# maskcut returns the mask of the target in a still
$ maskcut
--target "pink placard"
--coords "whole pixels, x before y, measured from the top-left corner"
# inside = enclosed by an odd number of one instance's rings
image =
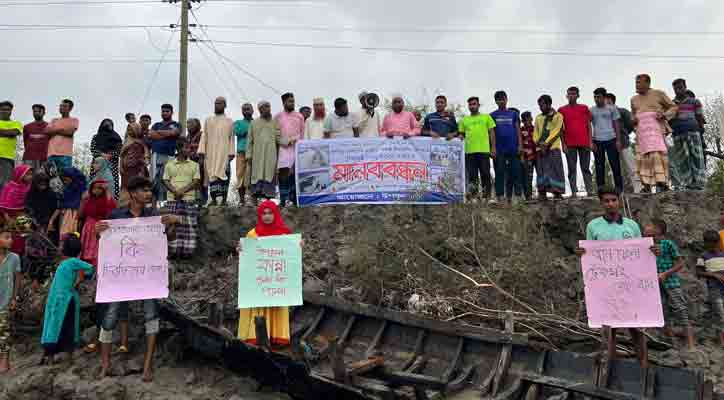
[[[164,227],[159,216],[142,218],[120,219],[107,221],[111,227],[101,235],[99,246],[98,277],[96,296],[96,302],[101,303],[150,299],[168,298],[169,288],[167,252],[167,240]]]
[[[598,328],[604,325],[612,327],[664,327],[664,320],[656,264],[656,257],[650,249],[653,244],[653,239],[649,238],[609,241],[580,241],[579,246],[587,250],[582,259],[582,270],[589,327]]]
[[[638,120],[638,124],[636,129],[637,135],[637,149],[640,154],[646,154],[650,152],[668,152],[664,138],[664,134],[661,123],[656,117],[657,113],[653,112],[640,112],[636,114]]]

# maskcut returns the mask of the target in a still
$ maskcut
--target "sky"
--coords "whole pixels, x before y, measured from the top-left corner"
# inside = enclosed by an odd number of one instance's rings
[[[190,44],[189,116],[203,118],[213,113],[213,98],[220,95],[228,99],[230,116],[240,119],[240,105],[246,101],[270,100],[274,111],[281,110],[280,92],[295,92],[298,106],[311,104],[312,97],[324,97],[329,111],[336,96],[355,100],[362,89],[388,96],[399,91],[412,104],[432,103],[436,94],[445,94],[453,103],[462,103],[470,96],[480,96],[485,112],[494,110],[493,92],[505,89],[513,107],[536,111],[536,98],[545,92],[553,97],[556,106],[565,103],[565,89],[573,84],[581,89],[583,103],[592,104],[593,90],[601,85],[619,96],[619,105],[626,105],[634,92],[634,76],[644,71],[653,77],[653,86],[672,94],[671,80],[680,77],[686,78],[690,88],[700,96],[720,93],[724,87],[724,55],[720,52],[724,31],[724,3],[702,0],[610,1],[446,1],[378,0],[356,1],[213,0],[194,5],[194,14],[207,29],[192,28],[193,37],[214,41]],[[50,117],[56,115],[58,102],[67,96],[75,101],[74,113],[81,121],[79,140],[89,140],[103,118],[113,118],[119,132],[125,130],[125,112],[148,113],[157,121],[162,103],[178,104],[179,32],[159,27],[179,22],[180,6],[172,4],[135,2],[131,4],[19,5],[52,0],[0,0],[0,30],[4,38],[0,63],[3,80],[0,97],[11,100],[16,106],[14,118],[29,123],[32,103],[47,104]],[[131,25],[154,26],[146,29],[128,28],[31,30],[7,26],[13,24],[40,25]]]

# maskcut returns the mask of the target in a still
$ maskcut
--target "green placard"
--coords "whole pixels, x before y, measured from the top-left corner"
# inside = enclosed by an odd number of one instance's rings
[[[301,234],[272,236],[255,239],[244,238],[240,240],[238,299],[238,307],[243,308],[302,305],[303,304]]]

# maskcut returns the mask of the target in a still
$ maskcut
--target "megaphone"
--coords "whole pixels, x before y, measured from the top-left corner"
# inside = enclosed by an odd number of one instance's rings
[[[365,97],[365,98],[364,102],[367,109],[372,109],[376,108],[379,104],[380,100],[378,95],[374,93],[368,93]]]

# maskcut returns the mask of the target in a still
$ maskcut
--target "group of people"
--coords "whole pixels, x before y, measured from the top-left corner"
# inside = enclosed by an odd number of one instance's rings
[[[500,90],[493,95],[498,109],[489,114],[481,113],[479,97],[468,98],[469,114],[457,121],[444,96],[435,98],[435,111],[425,116],[407,111],[401,95],[392,96],[391,112],[382,117],[369,93],[359,94],[360,112],[350,112],[346,99],[334,100],[334,112],[328,115],[321,97],[297,111],[293,93],[282,94],[283,110],[273,117],[269,101],[257,103],[258,119],[251,103],[241,105],[242,119],[234,121],[227,114],[227,101],[222,96],[214,100],[214,114],[202,121],[194,118],[187,120],[187,135],[173,118],[173,106],[161,105],[161,120],[153,124],[150,115],[126,114],[127,129],[123,137],[116,132],[112,119],[103,120],[91,141],[92,162],[89,177],[73,164],[73,145],[80,121],[72,116],[73,102],[65,98],[59,105],[59,116],[46,123],[44,105],[32,105],[34,121],[24,126],[11,118],[13,103],[0,101],[0,282],[0,373],[9,369],[9,312],[16,307],[24,277],[28,277],[36,293],[54,272],[45,311],[42,341],[49,361],[57,352],[72,350],[79,340],[79,283],[92,277],[97,267],[100,234],[109,227],[105,220],[160,215],[167,228],[170,258],[188,258],[195,253],[198,205],[226,203],[231,181],[231,162],[235,162],[236,186],[241,202],[264,199],[258,210],[258,223],[250,237],[289,233],[276,204],[268,200],[278,195],[282,207],[295,204],[295,144],[300,141],[366,137],[410,139],[424,135],[439,140],[464,140],[469,195],[472,200],[489,199],[492,191],[491,158],[495,173],[495,197],[489,200],[512,202],[515,196],[532,199],[534,174],[539,198],[546,201],[548,192],[560,199],[566,190],[562,155],[567,157],[569,186],[574,197],[578,192],[577,179],[579,167],[588,196],[597,193],[606,206],[607,216],[589,226],[588,238],[602,240],[640,236],[639,227],[618,215],[618,196],[625,191],[668,191],[670,179],[676,189],[701,190],[704,184],[702,132],[705,124],[701,105],[682,78],[672,82],[676,96],[672,101],[663,91],[652,89],[649,75],[636,76],[636,94],[631,100],[631,111],[616,106],[616,96],[602,88],[594,90],[594,107],[579,104],[579,88],[567,89],[568,104],[556,110],[550,95],[540,95],[538,116],[509,107],[507,94]],[[664,240],[667,226],[658,220],[644,231],[657,240],[663,297],[692,344],[693,339],[676,273],[684,265],[674,243]],[[121,322],[121,352],[128,351],[127,335],[128,303],[112,303],[97,305],[98,342],[87,344],[86,352],[100,351],[104,375],[110,373],[112,331]],[[253,317],[266,315],[273,341],[288,341],[288,313],[281,309],[241,310],[239,338],[254,341]],[[158,326],[158,302],[146,299],[143,304],[148,342],[143,380],[152,380],[152,360]],[[701,273],[712,285],[711,293],[719,293],[716,310],[721,310],[722,256],[713,250],[703,256]],[[22,134],[24,149],[21,163],[15,164],[15,149]],[[613,189],[606,189],[606,160],[613,176]],[[596,188],[590,170],[591,152],[595,158]],[[673,144],[666,146],[665,137],[673,132]],[[714,241],[710,232],[704,242]],[[635,145],[630,139],[636,131]]]

